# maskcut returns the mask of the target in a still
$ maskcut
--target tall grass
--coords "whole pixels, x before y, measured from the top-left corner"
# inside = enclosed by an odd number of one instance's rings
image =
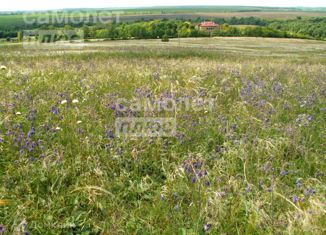
[[[114,52],[86,53],[61,56],[36,54],[25,57],[18,57],[19,48],[7,50],[0,62],[8,68],[0,70],[0,199],[10,202],[0,206],[0,223],[8,235],[18,231],[33,234],[286,234],[325,234],[325,199],[326,69],[324,60],[314,58],[313,51],[308,57],[293,59],[258,56],[254,58],[241,54],[237,56],[219,52],[210,53],[199,50],[142,51],[120,50]],[[213,110],[139,113],[118,113],[112,107],[117,98],[130,98],[139,96],[152,98],[169,97],[216,98]],[[165,138],[118,138],[114,133],[114,121],[120,115],[131,117],[177,117],[177,132],[175,137]]]

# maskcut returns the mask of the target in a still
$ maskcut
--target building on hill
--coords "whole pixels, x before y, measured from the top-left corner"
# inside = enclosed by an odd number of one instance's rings
[[[213,30],[220,29],[220,25],[215,23],[216,22],[208,22],[204,21],[206,22],[202,22],[196,27],[200,30],[205,31],[212,32]]]

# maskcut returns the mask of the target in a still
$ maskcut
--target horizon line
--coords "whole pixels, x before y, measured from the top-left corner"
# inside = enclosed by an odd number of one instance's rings
[[[204,7],[243,7],[264,8],[272,8],[287,9],[291,8],[296,9],[300,9],[304,8],[309,9],[316,9],[321,8],[326,10],[326,6],[273,6],[269,6],[249,5],[160,5],[156,6],[146,6],[124,7],[87,7],[59,8],[53,8],[33,10],[7,10],[1,11],[0,9],[0,13],[9,13],[30,12],[39,12],[54,11],[75,10],[88,10],[86,9],[94,10],[98,9],[105,10],[125,10],[140,9],[163,8],[184,7],[199,7],[197,8]]]

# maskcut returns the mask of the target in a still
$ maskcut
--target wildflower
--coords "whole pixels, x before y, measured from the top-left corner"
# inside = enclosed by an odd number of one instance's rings
[[[3,225],[0,225],[0,234],[4,234],[6,229],[5,228]]]
[[[280,173],[281,176],[283,176],[287,175],[287,173],[283,168]]]
[[[237,123],[236,125],[235,123],[231,125],[231,129],[235,131],[237,128]]]
[[[0,66],[0,70],[6,70],[8,68],[6,66],[2,65]]]
[[[56,130],[58,131],[63,130],[59,127],[56,127],[55,131]]]
[[[293,203],[297,203],[299,200],[299,198],[295,195],[293,196],[292,197],[292,201]]]
[[[305,114],[301,114],[297,117],[296,121],[300,127],[303,126],[309,126],[310,122],[314,121],[313,120],[313,116],[312,116]]]
[[[61,101],[62,106],[63,105],[67,103],[67,100],[62,100],[64,101]]]
[[[111,106],[111,108],[114,112],[116,109],[116,105],[115,104]]]
[[[283,91],[282,85],[280,83],[276,82],[277,83],[273,83],[272,86],[272,90],[278,95],[280,95]]]
[[[207,180],[205,183],[205,184],[208,188],[211,184],[210,181]]]
[[[83,122],[79,120],[78,122],[77,120],[77,124],[81,124]]]
[[[310,188],[305,190],[304,189],[304,194],[305,196],[309,196],[316,193],[316,191],[314,189]]]
[[[21,115],[21,112],[16,112],[17,117],[19,115]]]
[[[80,103],[79,102],[79,100],[77,99],[75,99],[71,102],[74,104]]]
[[[321,111],[325,113],[326,113],[326,108],[321,108]]]
[[[248,194],[251,190],[251,187],[249,186],[248,185],[245,189]]]
[[[297,179],[296,182],[296,187],[299,188],[302,186],[301,179]]]
[[[114,134],[112,130],[106,130],[106,137],[109,139],[114,139],[115,135],[114,137]]]
[[[191,183],[196,183],[196,177],[194,175],[191,180],[193,182]]]
[[[135,91],[136,94],[140,94],[141,92],[141,88],[136,88]]]
[[[0,143],[3,143],[4,141],[4,139],[0,137]]]
[[[206,233],[209,229],[210,230],[212,225],[207,223],[207,224],[204,225],[204,230]]]
[[[54,115],[58,115],[59,113],[59,111],[57,107],[56,106],[52,106],[50,110],[50,112],[54,114]]]
[[[31,136],[35,134],[35,128],[33,127],[31,127],[28,133],[28,135],[29,139]]]

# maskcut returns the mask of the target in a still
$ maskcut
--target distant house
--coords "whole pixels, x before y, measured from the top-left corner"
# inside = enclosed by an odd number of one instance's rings
[[[215,23],[215,22],[208,21],[210,22],[208,22],[204,21],[206,22],[202,22],[198,25],[198,29],[204,31],[212,32],[213,30],[220,29],[220,25]]]

